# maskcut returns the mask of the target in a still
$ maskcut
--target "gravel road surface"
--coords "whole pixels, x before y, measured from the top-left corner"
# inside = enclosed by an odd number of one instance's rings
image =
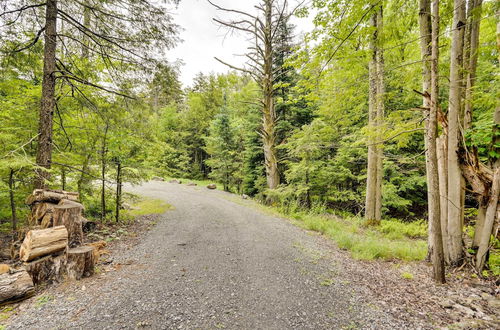
[[[294,226],[286,220],[267,215],[251,201],[219,191],[162,182],[151,182],[140,186],[127,188],[131,192],[164,200],[176,208],[163,215],[158,224],[135,246],[116,252],[114,260],[116,270],[77,282],[60,285],[41,294],[48,298],[35,297],[21,306],[19,313],[11,317],[8,328],[17,329],[247,329],[389,329],[413,328],[412,324],[406,324],[393,318],[362,292],[363,288],[350,280],[349,274],[344,271],[331,252],[334,246],[324,238]]]

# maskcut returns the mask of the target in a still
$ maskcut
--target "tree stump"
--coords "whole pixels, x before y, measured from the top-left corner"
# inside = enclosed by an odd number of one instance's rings
[[[55,256],[47,256],[29,263],[25,263],[24,267],[31,277],[35,285],[38,285],[42,283],[47,283],[60,282],[63,276],[65,268],[66,261],[65,254]]]
[[[34,293],[34,285],[32,280],[30,276],[27,271],[23,269],[17,270],[12,270],[6,273],[0,275],[0,304],[9,301],[16,301],[20,299],[26,298],[30,296]]]
[[[94,247],[90,246],[82,246],[75,248],[69,249],[66,254],[67,262],[66,266],[68,278],[75,280],[79,280],[83,277],[87,277],[94,274],[95,259],[94,254]]]
[[[62,203],[54,208],[53,226],[59,226],[64,225],[68,232],[68,241],[69,247],[74,247],[82,245],[83,241],[82,217],[81,215],[83,208],[82,204],[76,203]]]
[[[68,230],[63,226],[59,226],[51,228],[36,230],[32,230],[28,232],[21,246],[19,254],[21,260],[26,261],[30,261],[36,258],[51,254],[65,249],[68,243]]]

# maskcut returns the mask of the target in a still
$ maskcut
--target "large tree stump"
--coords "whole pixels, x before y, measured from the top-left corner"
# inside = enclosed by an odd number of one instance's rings
[[[21,246],[19,255],[21,260],[26,261],[30,261],[36,258],[51,254],[65,249],[68,243],[68,232],[65,226],[58,226],[52,228],[36,230],[32,230],[28,232]]]
[[[32,280],[30,276],[27,271],[23,269],[17,270],[12,270],[6,273],[0,275],[0,303],[10,301],[14,301],[31,296],[34,292],[34,285]]]
[[[48,283],[59,282],[63,278],[66,262],[66,258],[64,254],[57,256],[47,256],[29,263],[25,263],[24,267],[31,277],[35,285],[43,283]]]
[[[67,260],[66,266],[68,278],[75,280],[79,280],[83,277],[87,277],[94,274],[95,259],[94,254],[94,246],[82,246],[75,248],[69,249],[66,254]]]
[[[62,202],[57,206],[54,209],[53,226],[59,226],[64,225],[68,232],[68,241],[69,247],[74,247],[82,245],[83,241],[82,217],[81,215],[83,208],[81,204],[73,202],[70,203]]]
[[[79,198],[79,194],[76,192],[70,192],[59,190],[51,190],[35,189],[32,194],[28,196],[26,200],[26,204],[30,206],[37,202],[44,202],[57,203],[65,199],[78,202]]]

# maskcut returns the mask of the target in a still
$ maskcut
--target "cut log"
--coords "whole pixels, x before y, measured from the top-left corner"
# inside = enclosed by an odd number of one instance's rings
[[[65,226],[58,226],[52,228],[36,230],[32,230],[28,232],[21,246],[19,254],[22,261],[30,261],[36,258],[48,255],[65,249],[68,243],[68,232]]]
[[[24,267],[31,277],[35,285],[38,285],[42,283],[47,283],[60,282],[63,278],[66,262],[66,256],[64,254],[57,256],[47,256],[29,263],[25,263]]]
[[[81,214],[83,208],[80,204],[76,205],[72,203],[64,203],[64,202],[54,208],[54,213],[53,226],[59,226],[64,225],[68,232],[68,243],[70,247],[74,247],[82,245],[83,241],[83,235],[82,222],[83,222]]]
[[[94,274],[95,259],[94,254],[94,246],[82,246],[75,248],[69,249],[66,254],[67,258],[67,262],[66,267],[67,271],[67,275],[69,279],[78,280],[84,277],[90,276]]]
[[[0,275],[0,303],[11,301],[16,301],[20,299],[26,298],[30,296],[34,293],[34,285],[32,280],[29,274],[23,268],[18,270],[12,270],[9,272]]]
[[[51,226],[46,224],[52,223],[52,215],[54,207],[58,205],[57,204],[45,202],[42,202],[33,204],[31,208],[31,212],[29,218],[29,222],[31,226],[36,226],[41,225],[43,228],[47,228]],[[46,226],[43,225],[45,222]]]
[[[70,192],[59,190],[49,190],[35,189],[32,194],[27,197],[26,202],[27,205],[32,205],[37,202],[44,202],[57,203],[64,199],[66,199],[77,202],[79,199],[79,194],[75,192]]]

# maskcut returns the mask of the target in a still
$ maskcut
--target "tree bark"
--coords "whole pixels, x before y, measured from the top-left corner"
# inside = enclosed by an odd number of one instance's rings
[[[382,29],[382,6],[371,16],[371,25],[374,29],[372,37],[370,41],[370,50],[372,54],[372,58],[369,64],[369,120],[368,127],[369,127],[368,150],[367,182],[365,208],[365,219],[367,224],[376,224],[380,223],[381,217],[381,192],[383,172],[382,169],[382,155],[381,134],[380,134],[384,109],[383,104],[384,104],[383,95],[384,90],[383,75],[383,54],[381,53],[379,37]]]
[[[46,182],[50,177],[49,171],[51,167],[52,156],[53,114],[55,106],[55,87],[56,79],[55,75],[56,67],[57,25],[57,15],[58,11],[57,4],[57,0],[47,0],[46,9],[45,37],[44,52],[44,62],[42,88],[42,96],[39,116],[38,141],[36,160],[37,168],[35,171],[36,176],[34,186],[40,189],[45,188]]]
[[[58,256],[54,256],[50,255],[28,263],[24,263],[24,267],[29,274],[35,285],[46,283],[59,282],[62,278],[64,274],[65,268],[66,259],[64,254]]]
[[[383,139],[382,128],[384,119],[385,105],[385,88],[384,75],[385,71],[384,62],[383,39],[383,5],[380,5],[377,14],[377,48],[376,57],[377,79],[377,116],[376,120],[377,132],[377,176],[375,202],[375,219],[377,223],[380,223],[382,216],[382,197],[383,175]]]
[[[440,220],[443,244],[443,248],[445,263],[449,265],[449,261],[448,257],[449,255],[448,248],[449,244],[447,207],[448,184],[447,179],[447,138],[445,135],[441,135],[436,142],[437,148],[438,166],[439,184],[440,206]]]
[[[14,179],[15,171],[14,169],[10,169],[9,174],[9,195],[11,211],[12,228],[15,232],[17,229],[17,219],[16,208],[14,192]]]
[[[122,170],[122,166],[120,161],[117,162],[117,163],[116,192],[115,219],[118,224],[120,217],[121,202],[122,190],[122,173],[121,175]]]
[[[18,269],[20,270],[10,271],[0,275],[0,303],[11,301],[16,301],[23,298],[26,298],[34,294],[35,291],[33,282],[28,273],[23,269]]]
[[[27,197],[26,202],[27,205],[34,205],[35,203],[42,202],[57,203],[63,200],[68,200],[77,202],[79,199],[79,194],[75,192],[70,192],[59,190],[47,190],[35,189],[32,194]]]
[[[440,184],[438,158],[438,147],[437,143],[438,133],[439,91],[439,12],[439,0],[433,0],[431,6],[431,70],[430,74],[431,78],[430,84],[431,94],[430,110],[426,134],[428,142],[427,156],[428,179],[429,221],[432,225],[432,232],[428,233],[432,237],[433,243],[433,251],[432,255],[433,271],[433,277],[436,282],[441,283],[445,283],[445,264],[441,218],[441,209]]]
[[[95,259],[94,258],[94,246],[82,246],[75,248],[67,250],[67,266],[66,264],[68,278],[75,280],[79,280],[83,277],[87,277],[94,274]]]
[[[32,230],[28,232],[21,246],[19,256],[22,261],[30,261],[36,258],[41,257],[64,250],[67,246],[68,242],[68,232],[64,226],[58,226],[52,228],[37,230]]]
[[[465,59],[464,63],[466,75],[465,102],[464,106],[465,108],[465,113],[464,128],[468,129],[471,127],[473,111],[473,105],[472,101],[473,89],[475,82],[477,66],[478,56],[479,40],[480,20],[482,5],[482,0],[470,0],[468,5],[469,9],[467,20],[467,31],[465,41]]]
[[[457,265],[461,262],[463,254],[462,225],[463,227],[462,212],[462,174],[457,153],[459,149],[461,133],[460,129],[461,123],[461,117],[462,87],[463,81],[462,74],[463,52],[463,41],[465,26],[465,0],[454,0],[454,13],[453,17],[450,71],[450,85],[449,100],[448,123],[448,149],[447,153],[448,165],[448,201],[447,205],[448,213],[448,235],[449,247],[448,252],[451,265]]]
[[[82,213],[83,207],[81,204],[75,205],[72,202],[67,204],[61,204],[55,207],[53,215],[53,226],[59,226],[63,225],[66,227],[68,234],[68,243],[69,247],[73,247],[80,246],[83,242]]]
[[[274,88],[273,84],[274,80],[273,69],[273,33],[272,29],[273,9],[273,0],[265,0],[265,11],[264,43],[264,58],[263,69],[264,73],[262,83],[264,100],[263,113],[263,120],[262,133],[265,162],[267,184],[269,189],[276,189],[280,183],[280,178],[278,168],[278,162],[276,148],[276,137],[275,126],[277,121],[274,100]]]
[[[101,221],[104,221],[106,216],[106,191],[105,193],[106,186],[105,188],[106,181],[105,177],[106,171],[106,165],[107,143],[107,135],[109,127],[109,123],[106,123],[105,130],[102,143],[101,156]]]

